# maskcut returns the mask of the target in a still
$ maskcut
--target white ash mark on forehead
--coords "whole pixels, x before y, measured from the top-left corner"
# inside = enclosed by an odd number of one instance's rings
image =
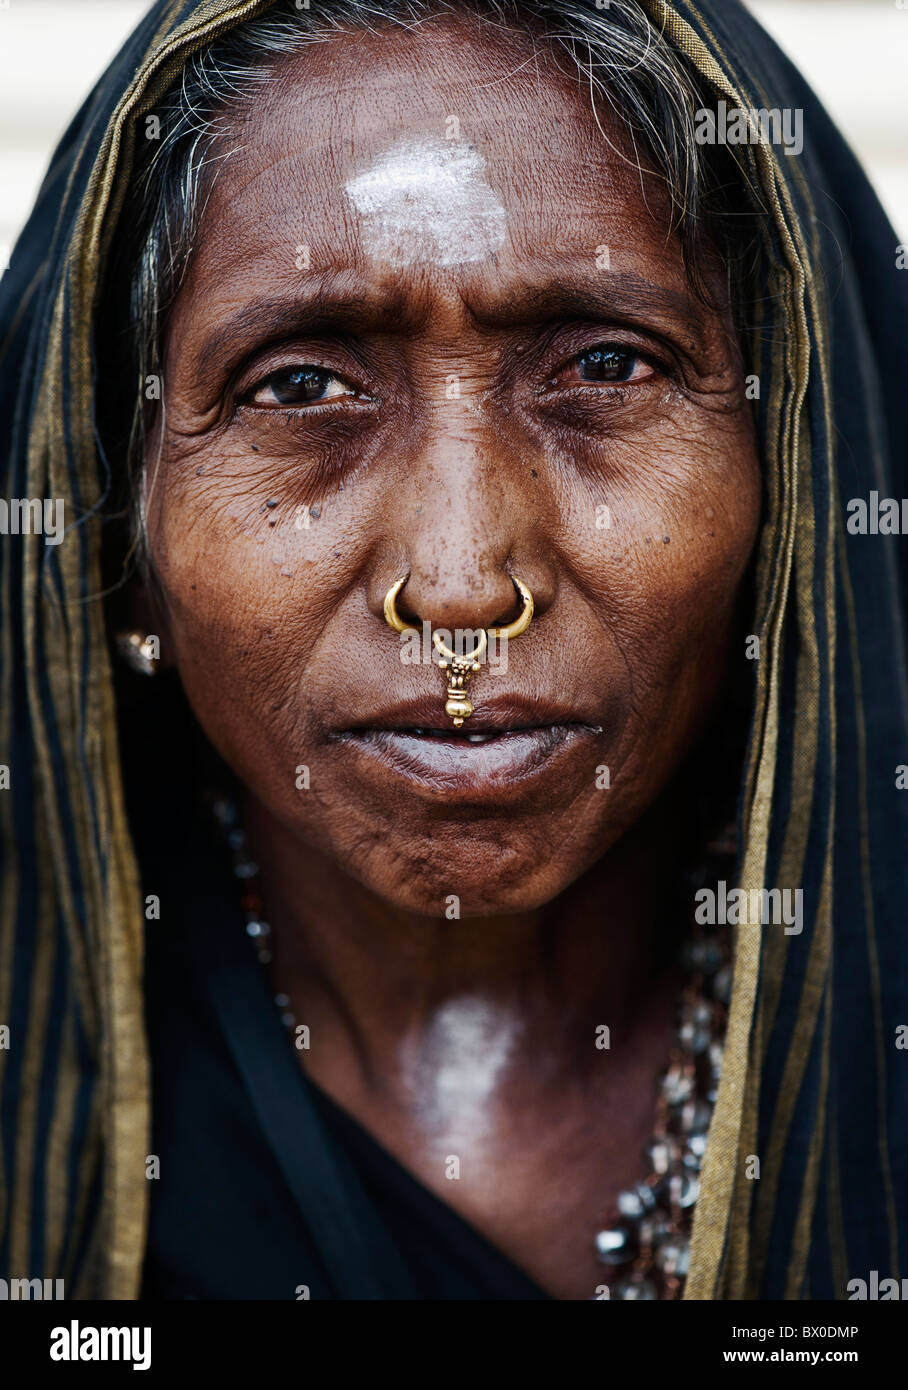
[[[483,260],[497,252],[504,242],[506,217],[502,203],[485,178],[485,159],[473,147],[457,141],[422,139],[402,141],[383,154],[371,168],[348,181],[344,189],[362,219],[360,231],[365,252],[396,267],[424,263],[448,266]]]

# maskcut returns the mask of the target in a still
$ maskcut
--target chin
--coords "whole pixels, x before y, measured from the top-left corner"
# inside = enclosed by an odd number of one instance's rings
[[[580,865],[575,874],[546,860],[535,846],[524,850],[498,848],[486,854],[452,852],[447,856],[430,845],[423,854],[405,854],[395,861],[395,869],[384,879],[360,880],[393,909],[451,921],[511,915],[537,910],[556,898],[584,869]]]

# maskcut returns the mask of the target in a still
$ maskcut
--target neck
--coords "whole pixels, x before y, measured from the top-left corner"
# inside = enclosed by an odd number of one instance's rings
[[[272,984],[290,997],[296,1018],[309,1026],[311,1043],[305,1069],[335,1094],[389,1087],[419,1103],[426,1085],[436,1093],[440,1069],[463,1089],[495,1090],[517,1070],[522,1038],[546,1038],[546,1048],[534,1047],[533,1084],[556,1086],[569,1075],[575,1084],[602,1054],[596,1047],[597,1029],[608,1026],[611,1053],[630,1046],[656,994],[661,994],[656,965],[660,931],[677,920],[678,909],[668,902],[665,885],[676,880],[666,806],[646,817],[636,830],[555,901],[531,912],[453,921],[402,912],[384,902],[317,851],[303,845],[259,803],[250,799],[244,809],[247,832],[262,874],[266,914],[272,926]]]

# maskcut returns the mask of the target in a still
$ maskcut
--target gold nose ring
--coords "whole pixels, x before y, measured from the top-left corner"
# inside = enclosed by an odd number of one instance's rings
[[[534,602],[530,589],[515,575],[510,575],[522,603],[520,614],[509,624],[481,630],[479,639],[470,653],[459,655],[444,643],[437,632],[432,635],[433,644],[440,657],[439,670],[448,671],[445,711],[451,718],[455,727],[460,727],[473,712],[473,706],[467,696],[466,687],[471,675],[480,669],[481,661],[487,650],[489,637],[507,641],[523,634],[528,628],[534,615]],[[409,573],[395,581],[385,595],[383,607],[385,621],[396,632],[419,632],[418,628],[404,622],[397,613],[397,597],[409,578]]]

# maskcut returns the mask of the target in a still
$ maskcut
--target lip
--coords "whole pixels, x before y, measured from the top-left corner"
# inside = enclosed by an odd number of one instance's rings
[[[383,710],[352,719],[345,729],[337,729],[336,734],[360,733],[377,730],[396,731],[419,729],[449,732],[455,739],[470,733],[504,733],[562,725],[587,726],[601,731],[597,718],[560,702],[511,694],[487,701],[475,700],[473,713],[459,730],[455,730],[450,719],[444,712],[443,695],[421,696],[396,703]]]
[[[421,698],[404,702],[334,734],[331,740],[353,751],[373,769],[402,778],[425,794],[441,793],[448,799],[487,801],[518,795],[524,784],[554,772],[602,732],[602,726],[554,702],[511,696],[479,705],[460,731],[454,729],[439,699]],[[471,743],[469,736],[490,736]]]

